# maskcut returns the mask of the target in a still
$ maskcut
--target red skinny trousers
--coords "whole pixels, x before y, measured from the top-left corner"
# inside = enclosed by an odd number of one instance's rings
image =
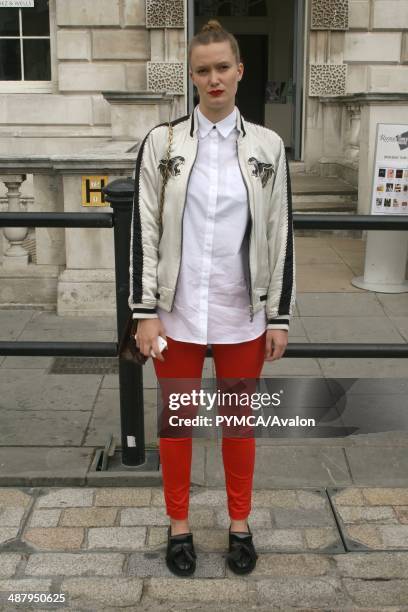
[[[255,437],[229,437],[222,435],[222,453],[228,502],[228,509],[231,520],[245,520],[250,515],[253,476],[255,461]],[[162,468],[163,486],[167,513],[172,519],[181,520],[188,518],[192,452],[192,437],[172,438],[160,437],[159,449]],[[217,378],[243,378],[254,379],[259,377],[264,363],[266,332],[254,340],[236,344],[212,344],[212,350]],[[207,346],[203,345],[183,342],[167,337],[168,348],[163,354],[165,362],[152,359],[158,380],[169,378],[201,379]]]

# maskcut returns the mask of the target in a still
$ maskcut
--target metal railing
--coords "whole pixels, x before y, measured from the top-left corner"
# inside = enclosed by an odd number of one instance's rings
[[[114,239],[116,292],[117,334],[120,339],[128,316],[130,236],[134,181],[130,178],[115,180],[105,187],[104,193],[114,213],[16,213],[8,212],[0,213],[0,227],[86,227],[91,228],[114,227]],[[122,464],[129,466],[141,466],[146,462],[142,367],[119,359],[120,418],[121,426]],[[299,358],[319,358],[327,357],[350,358],[368,357],[383,358],[408,358],[408,344],[386,344],[376,343],[362,344],[340,343],[289,343],[284,357]],[[15,356],[83,356],[118,357],[118,342],[82,342],[0,341],[0,355]],[[408,216],[366,216],[325,214],[293,214],[294,229],[332,229],[408,230]]]

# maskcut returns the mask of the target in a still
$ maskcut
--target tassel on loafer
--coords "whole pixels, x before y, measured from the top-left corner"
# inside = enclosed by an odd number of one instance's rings
[[[188,576],[194,574],[196,567],[196,554],[194,548],[192,532],[171,536],[171,528],[169,525],[168,530],[168,539],[166,557],[166,562],[167,566],[172,573],[178,576]]]
[[[258,555],[255,550],[252,539],[252,533],[248,524],[248,533],[242,532],[232,532],[229,528],[229,553],[227,556],[227,562],[230,569],[237,574],[247,574],[253,571],[256,565]]]

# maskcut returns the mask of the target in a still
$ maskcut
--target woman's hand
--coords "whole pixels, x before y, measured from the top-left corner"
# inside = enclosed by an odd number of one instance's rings
[[[285,352],[288,341],[288,331],[275,329],[267,330],[266,336],[265,351],[265,361],[273,361],[281,358]]]
[[[157,340],[159,335],[166,339],[165,330],[161,321],[158,317],[153,319],[140,319],[138,323],[137,330],[135,337],[136,344],[140,350],[145,356],[150,357],[151,348],[159,361],[165,361],[159,349]]]

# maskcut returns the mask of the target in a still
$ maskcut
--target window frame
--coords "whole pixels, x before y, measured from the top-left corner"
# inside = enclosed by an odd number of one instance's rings
[[[6,81],[0,80],[0,93],[55,93],[56,89],[56,84],[57,66],[55,50],[56,50],[56,13],[55,0],[49,0],[49,12],[50,32],[49,36],[28,36],[23,38],[28,39],[49,39],[50,43],[50,56],[51,80],[47,81],[29,80]],[[15,37],[9,37],[5,36],[0,38],[5,39],[15,39]],[[20,35],[18,40],[23,40]],[[24,11],[24,8],[19,9]]]

